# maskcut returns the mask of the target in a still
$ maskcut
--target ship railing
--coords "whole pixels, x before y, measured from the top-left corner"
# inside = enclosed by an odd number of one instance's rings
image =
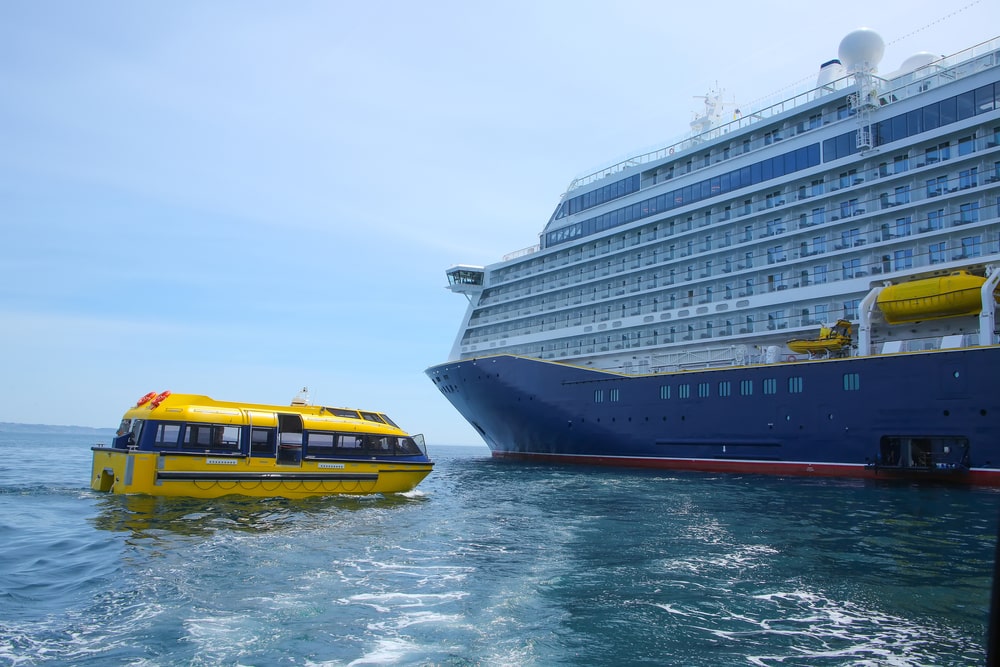
[[[783,91],[750,103],[750,113],[734,114],[733,120],[716,126],[707,131],[692,136],[680,137],[665,146],[623,159],[615,163],[574,179],[567,188],[567,193],[633,167],[671,157],[729,133],[734,132],[808,104],[820,97],[855,86],[854,75],[848,75],[817,88],[814,88],[774,101]],[[888,104],[924,92],[929,89],[1000,65],[1000,38],[994,38],[897,77],[890,81],[876,77],[880,105]]]
[[[913,71],[894,78],[890,81],[880,80],[879,99],[881,105],[892,103],[926,92],[926,91],[1000,65],[1000,37],[971,47],[951,56],[940,59]]]
[[[906,352],[915,352],[932,351],[944,349],[958,349],[978,346],[980,338],[979,333],[965,333],[909,338],[890,341],[881,341],[881,344],[875,347],[883,354]]]
[[[728,345],[695,350],[687,350],[657,354],[650,362],[650,369],[655,373],[708,368],[718,368],[736,365],[752,365],[765,363],[766,359],[763,349],[757,354],[749,353],[744,346]]]
[[[529,255],[539,251],[541,246],[538,244],[506,254],[502,257],[502,261],[508,261]]]
[[[748,127],[804,105],[822,96],[851,87],[853,83],[852,76],[846,76],[815,89],[811,89],[772,103],[774,96],[763,102],[754,103],[762,105],[745,114],[736,113],[731,121],[717,125],[706,131],[692,136],[678,137],[667,145],[638,155],[632,156],[583,176],[574,179],[567,188],[568,192],[621,172],[629,168],[661,160],[700,146],[719,137]]]

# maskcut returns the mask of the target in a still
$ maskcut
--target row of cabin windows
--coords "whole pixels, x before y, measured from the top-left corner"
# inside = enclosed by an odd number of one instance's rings
[[[867,227],[860,225],[849,229],[824,233],[818,227],[832,221],[851,218],[865,212],[871,204],[854,198],[841,203],[840,215],[826,215],[834,210],[820,207],[801,215],[797,227],[793,219],[776,218],[759,225],[747,225],[743,231],[729,230],[674,244],[663,242],[646,250],[604,262],[557,271],[547,277],[550,283],[585,286],[574,293],[569,291],[554,295],[555,301],[592,302],[608,296],[611,292],[638,291],[695,279],[728,274],[841,250],[979,222],[983,219],[1000,214],[1000,198],[988,197],[984,200],[950,202],[946,207],[925,211],[915,211]],[[541,308],[548,300],[543,296],[532,306],[519,300],[537,291],[539,284],[519,284],[491,289],[480,302],[480,306],[493,306],[492,316],[520,316]],[[982,185],[978,169],[974,167],[949,180],[944,176],[926,181],[926,199]],[[787,238],[787,242],[753,249],[735,250],[724,256],[717,251],[758,238],[777,236],[807,229],[818,235],[808,236],[809,232]],[[909,185],[897,189],[894,202],[881,204],[880,208],[909,202]],[[598,284],[592,281],[614,274],[630,275],[629,282],[612,280]],[[1000,182],[1000,162],[995,162],[989,182]],[[687,257],[693,258],[681,266],[669,264]],[[697,261],[693,256],[710,253],[709,257]],[[646,267],[641,273],[633,270]]]
[[[830,179],[831,191],[858,185],[868,180],[909,171],[911,158],[909,154],[896,155],[891,162],[883,162],[877,167],[863,170],[851,169],[840,173],[839,181]],[[909,186],[899,186],[892,195],[885,191],[863,208],[865,202],[854,199],[840,204],[841,215],[837,217],[835,208],[831,209],[835,219],[848,215],[860,214],[877,202],[883,208],[909,202]],[[951,177],[950,184],[946,176],[928,181],[928,196],[936,196],[942,193],[978,186],[977,169],[962,171],[958,178]],[[1000,145],[1000,127],[995,127],[977,140],[974,134],[959,138],[956,143],[959,157]],[[916,155],[912,158],[918,168],[950,159],[952,153],[950,141],[925,148],[923,155]],[[797,199],[802,200],[825,193],[824,178],[812,179],[811,185],[799,184]],[[734,205],[726,205],[723,212],[704,211],[704,220],[699,226],[731,219],[734,209]],[[814,209],[811,219],[804,213],[800,214],[799,228],[826,222],[825,208]],[[516,265],[497,272],[496,277],[501,281],[517,278],[526,265]],[[784,202],[779,191],[767,195],[761,206],[768,208]],[[735,206],[736,215],[748,214],[752,211],[753,199],[747,199],[741,207]],[[1000,179],[1000,161],[993,164],[993,175],[985,178],[989,183]],[[696,216],[690,215],[686,225],[680,225],[680,231],[687,231],[693,228]],[[623,235],[618,242],[618,248],[625,248],[627,236]],[[673,234],[678,220],[671,220],[668,234]],[[641,240],[641,229],[630,245],[638,244]],[[611,250],[612,239],[608,239],[608,247],[604,252]],[[748,234],[742,239],[748,241],[752,237]],[[656,227],[651,237],[656,239]],[[768,223],[768,234],[772,232]],[[747,230],[756,229],[748,225]]]
[[[686,382],[676,385],[660,385],[660,400],[670,400],[676,394],[677,398],[682,399],[690,398],[692,394],[692,386]],[[860,378],[858,373],[848,373],[843,375],[843,390],[848,391],[856,391],[860,389]],[[787,378],[787,392],[791,394],[803,393],[804,388],[804,382],[801,376]],[[778,380],[774,378],[767,378],[760,383],[763,395],[773,395],[778,393]],[[739,394],[743,396],[750,396],[754,394],[754,380],[744,379],[739,382]],[[731,381],[719,381],[716,386],[718,397],[730,397],[733,389]],[[704,382],[696,385],[697,397],[702,398],[711,397],[712,383]],[[604,390],[595,390],[595,402],[602,402]],[[612,389],[615,394],[617,400],[617,389]]]
[[[683,285],[667,291],[678,280],[692,280],[696,272],[694,264],[678,274],[674,269],[651,277],[638,275],[619,285],[609,282],[588,291],[582,290],[548,301],[558,306],[582,303],[600,304],[602,308],[584,307],[537,320],[521,319],[499,323],[493,322],[510,312],[519,317],[541,310],[547,301],[543,298],[528,304],[517,304],[491,312],[489,317],[474,318],[473,324],[482,326],[466,331],[465,345],[491,340],[495,337],[532,333],[543,327],[569,326],[647,313],[653,313],[787,289],[825,283],[832,279],[849,279],[910,269],[949,261],[970,259],[995,251],[996,241],[991,244],[981,233],[928,243],[925,250],[921,247],[872,252],[864,257],[851,257],[833,265],[820,263],[794,271],[784,271],[727,281],[695,290],[685,290]],[[766,249],[768,266],[805,257],[821,257],[829,251],[865,245],[868,237],[887,240],[944,229],[943,210],[930,212],[924,222],[905,215],[890,223],[884,223],[879,231],[863,234],[859,227],[841,231],[839,237],[829,234],[820,234],[801,241],[799,249],[779,244]],[[739,270],[754,264],[749,252],[746,260],[738,265],[729,256],[721,263],[722,275],[718,274],[712,260],[705,261],[697,276],[721,278],[736,266]],[[961,214],[953,218],[951,225],[957,226],[977,223],[982,219],[979,202],[961,204]],[[600,302],[614,295],[641,291],[657,289],[659,294],[649,299],[630,300],[613,304]]]
[[[369,434],[314,432],[284,432],[280,435],[282,446],[304,447],[306,456],[326,456],[375,452],[398,454],[419,454],[420,450],[411,438]],[[242,426],[195,424],[180,425],[163,423],[158,425],[153,442],[156,449],[180,449],[240,452]],[[252,456],[274,456],[277,430],[273,428],[253,427],[251,431],[250,452]]]
[[[544,237],[544,247],[549,247],[625,224],[665,211],[773,179],[857,153],[857,131],[853,130],[822,142],[822,159],[818,143],[660,195],[548,233]],[[1000,105],[1000,84],[992,83],[873,124],[874,145],[878,146],[901,140],[981,114],[990,113]]]

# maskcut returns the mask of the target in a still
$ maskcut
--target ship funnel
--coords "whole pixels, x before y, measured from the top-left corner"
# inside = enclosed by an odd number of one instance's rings
[[[821,65],[816,84],[816,88],[821,88],[837,80],[846,76],[847,72],[840,60],[834,59]]]

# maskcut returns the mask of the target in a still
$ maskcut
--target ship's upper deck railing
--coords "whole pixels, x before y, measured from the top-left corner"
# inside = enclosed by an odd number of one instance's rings
[[[852,74],[800,93],[773,103],[774,96],[761,102],[751,111],[701,133],[681,138],[659,149],[630,157],[591,173],[574,179],[567,188],[567,193],[633,167],[661,160],[678,154],[716,139],[805,105],[819,98],[855,85]],[[994,38],[889,80],[875,78],[884,103],[895,102],[1000,64],[1000,38]]]

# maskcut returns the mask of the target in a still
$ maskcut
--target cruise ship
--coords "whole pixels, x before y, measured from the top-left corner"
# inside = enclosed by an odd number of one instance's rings
[[[448,360],[425,373],[489,446],[494,457],[535,461],[765,474],[929,479],[1000,486],[1000,351],[996,318],[1000,258],[1000,37],[950,56],[914,53],[895,72],[879,72],[885,41],[874,31],[863,27],[842,39],[837,57],[820,66],[814,88],[763,108],[737,110],[712,93],[685,137],[656,151],[638,155],[572,181],[539,236],[539,243],[488,266],[456,265],[447,270],[448,287],[470,302]]]

